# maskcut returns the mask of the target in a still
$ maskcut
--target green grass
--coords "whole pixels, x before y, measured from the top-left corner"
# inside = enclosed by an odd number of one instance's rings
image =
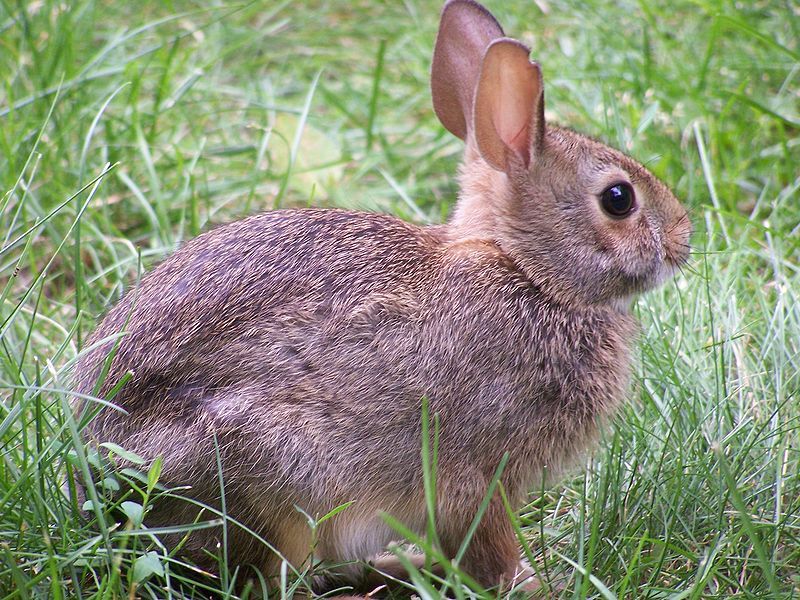
[[[68,369],[96,321],[147,268],[211,225],[277,206],[337,206],[390,212],[419,223],[445,220],[456,194],[454,174],[462,145],[437,123],[431,109],[427,78],[438,9],[425,2],[266,2],[249,4],[174,0],[163,3],[4,1],[0,5],[0,488],[0,598],[205,597],[204,586],[224,591],[228,581],[207,579],[181,566],[140,523],[141,514],[160,492],[156,473],[116,506],[126,517],[119,526],[106,517],[110,504],[98,485],[92,520],[79,519],[76,502],[60,491],[67,470],[86,471],[100,460],[78,441],[83,424],[69,414]],[[535,490],[519,518],[519,533],[542,579],[563,584],[553,595],[562,598],[796,598],[800,596],[800,100],[800,12],[789,0],[716,0],[487,2],[508,32],[525,40],[544,69],[549,117],[614,144],[643,161],[687,202],[697,229],[690,268],[661,290],[644,296],[636,306],[644,328],[632,398],[598,448],[567,480]],[[439,595],[440,583],[415,574],[414,586],[422,598]],[[111,487],[127,476],[107,463]],[[289,595],[298,577],[287,570],[282,590]],[[460,598],[476,594],[458,586],[448,593]],[[447,582],[458,582],[462,574],[450,569]]]

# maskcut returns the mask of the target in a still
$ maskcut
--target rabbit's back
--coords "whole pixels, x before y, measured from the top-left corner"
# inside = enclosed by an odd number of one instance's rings
[[[101,362],[116,343],[118,347],[110,373],[100,391],[105,393],[128,368],[136,372],[135,381],[170,372],[177,379],[183,362],[188,367],[202,363],[214,372],[234,369],[240,352],[251,357],[257,339],[267,331],[289,331],[324,322],[331,324],[333,315],[353,310],[370,294],[418,284],[418,271],[435,247],[434,238],[425,231],[390,217],[335,211],[271,211],[213,230],[190,241],[147,276],[110,311],[89,341],[98,347],[84,356],[77,369],[79,392],[90,393]],[[131,396],[135,386],[127,386],[117,400],[123,403]],[[113,337],[124,332],[121,341]]]

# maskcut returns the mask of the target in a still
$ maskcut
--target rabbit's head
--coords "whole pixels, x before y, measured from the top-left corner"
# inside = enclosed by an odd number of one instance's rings
[[[639,163],[619,151],[573,131],[545,124],[543,82],[540,66],[529,60],[529,49],[519,41],[505,37],[502,28],[485,8],[470,0],[450,0],[443,9],[432,65],[431,84],[435,111],[445,128],[466,142],[459,202],[449,227],[453,240],[480,237],[494,239],[540,289],[564,301],[624,305],[632,295],[658,285],[688,258],[691,227],[686,211],[667,187]]]

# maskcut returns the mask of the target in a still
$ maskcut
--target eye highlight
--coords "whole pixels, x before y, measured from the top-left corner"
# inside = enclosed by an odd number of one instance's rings
[[[627,183],[617,183],[606,189],[600,196],[601,204],[602,209],[610,216],[617,219],[621,219],[626,217],[633,212],[636,206],[634,189]]]

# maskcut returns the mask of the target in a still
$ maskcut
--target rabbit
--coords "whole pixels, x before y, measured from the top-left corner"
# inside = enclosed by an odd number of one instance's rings
[[[365,580],[366,561],[381,555],[398,536],[380,515],[386,512],[423,535],[427,524],[421,453],[423,399],[439,422],[435,528],[442,555],[455,558],[499,464],[508,455],[501,480],[511,505],[518,510],[541,476],[575,462],[626,398],[631,372],[631,353],[640,329],[630,309],[636,295],[660,285],[688,260],[691,225],[686,211],[666,185],[629,156],[580,134],[545,122],[542,72],[523,43],[507,37],[489,10],[471,0],[449,0],[442,10],[431,70],[432,105],[441,124],[465,143],[457,204],[447,224],[421,227],[387,215],[332,209],[276,209],[215,228],[185,243],[112,308],[93,334],[75,369],[76,392],[103,397],[130,371],[130,377],[112,400],[123,411],[104,407],[85,429],[89,442],[114,441],[150,461],[163,456],[162,482],[170,486],[188,486],[187,496],[220,509],[222,476],[226,513],[272,546],[232,523],[226,532],[229,564],[255,567],[267,578],[277,574],[283,559],[298,570],[312,558],[344,565],[318,588],[344,582],[358,590]],[[495,492],[458,566],[485,587],[507,586],[520,571],[520,550],[502,498]],[[211,571],[222,539],[219,527],[194,532],[180,551]],[[165,499],[147,517],[154,525],[192,521],[198,506]],[[352,502],[312,533],[303,512],[316,517]],[[390,570],[398,564],[384,557],[379,564]]]

